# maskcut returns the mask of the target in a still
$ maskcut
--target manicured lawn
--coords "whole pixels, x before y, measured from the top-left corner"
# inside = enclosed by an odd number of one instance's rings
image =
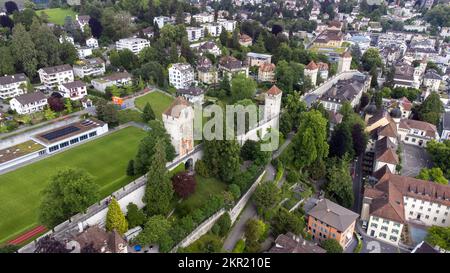
[[[142,113],[136,110],[130,109],[126,109],[118,111],[119,123],[122,124],[132,121],[137,122],[143,122],[142,117]]]
[[[48,20],[51,24],[52,23],[60,25],[64,25],[65,19],[67,16],[71,16],[74,21],[75,19],[76,12],[71,9],[52,8],[54,9],[49,9],[41,10],[37,11],[37,13],[40,17],[43,11],[44,12],[49,16]]]
[[[203,206],[211,195],[220,193],[226,190],[227,186],[226,184],[214,178],[205,178],[199,175],[196,175],[197,187],[195,193],[184,200],[177,206],[175,213],[179,215],[179,216],[183,216],[192,211]]]
[[[82,168],[94,176],[94,182],[100,186],[101,197],[103,198],[130,182],[131,178],[127,177],[125,172],[129,159],[134,157],[139,143],[146,133],[136,127],[129,127],[79,146],[37,162],[23,167],[15,171],[0,176],[0,199],[3,203],[0,207],[0,243],[8,241],[34,227],[38,224],[38,210],[42,191],[49,182],[49,178],[59,170],[68,167]]]
[[[136,107],[142,111],[146,104],[148,102],[152,108],[155,114],[157,120],[162,120],[162,113],[170,106],[174,99],[170,96],[162,93],[160,92],[154,91],[144,96],[140,97],[135,100],[135,103]]]

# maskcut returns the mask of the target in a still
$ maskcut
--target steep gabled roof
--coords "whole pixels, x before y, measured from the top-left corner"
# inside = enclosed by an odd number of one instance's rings
[[[165,110],[164,113],[165,115],[170,116],[177,118],[180,116],[182,110],[185,108],[190,106],[190,104],[186,99],[181,96],[180,96],[176,98],[170,107]]]
[[[283,92],[275,85],[273,85],[267,92],[267,94],[272,95],[277,95]]]

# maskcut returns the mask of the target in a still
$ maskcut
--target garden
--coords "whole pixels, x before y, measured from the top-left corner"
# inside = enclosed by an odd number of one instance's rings
[[[138,109],[142,111],[147,103],[149,103],[155,114],[156,119],[161,120],[162,120],[162,114],[172,103],[174,99],[174,98],[167,94],[158,91],[154,91],[146,95],[140,97],[135,100],[135,104]]]

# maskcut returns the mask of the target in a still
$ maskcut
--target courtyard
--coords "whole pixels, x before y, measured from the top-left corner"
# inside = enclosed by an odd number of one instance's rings
[[[425,148],[406,144],[402,144],[402,166],[401,175],[407,176],[414,177],[418,175],[423,168],[428,168],[432,167],[432,161],[430,156]]]

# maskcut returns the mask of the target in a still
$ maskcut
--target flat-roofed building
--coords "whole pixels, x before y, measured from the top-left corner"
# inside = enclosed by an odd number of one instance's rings
[[[42,145],[32,140],[30,140],[25,142],[9,147],[0,150],[0,171],[2,171],[15,166],[22,163],[29,161],[38,157],[45,154],[46,148]]]
[[[146,47],[150,46],[150,42],[148,40],[140,38],[124,38],[116,42],[116,48],[118,51],[126,49],[130,50],[132,52],[137,55],[138,54]]]
[[[86,141],[89,139],[102,135],[108,132],[108,124],[102,121],[92,118],[72,123],[65,126],[53,129],[33,136],[32,140],[46,147],[46,153],[50,154],[69,147],[78,143]]]
[[[250,66],[259,66],[263,64],[270,64],[272,55],[268,54],[265,54],[250,52],[248,53],[247,54],[247,64]]]
[[[132,75],[126,72],[121,72],[119,73],[115,73],[98,79],[94,79],[90,82],[96,90],[103,92],[105,92],[106,88],[107,88],[111,86],[117,86],[119,87],[129,85],[132,83]]]
[[[91,58],[93,59],[88,59],[77,61],[74,65],[73,69],[75,76],[80,77],[78,78],[90,77],[103,76],[106,70],[105,66],[105,62],[100,58]]]

